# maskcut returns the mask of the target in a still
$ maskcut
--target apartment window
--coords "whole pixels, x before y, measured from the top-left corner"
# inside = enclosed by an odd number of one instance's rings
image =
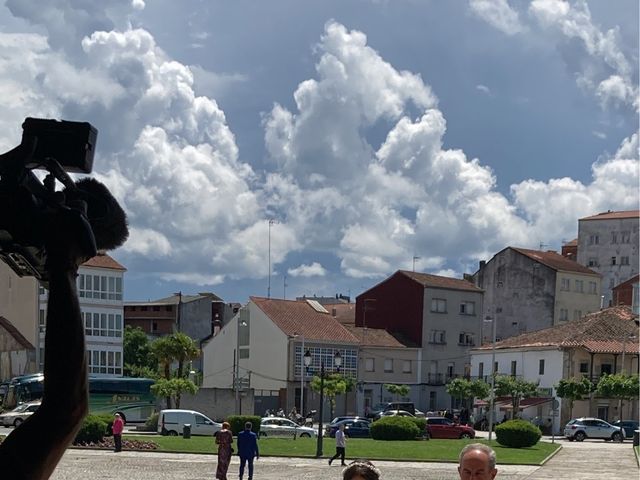
[[[617,240],[617,232],[611,232],[611,243],[614,244],[618,243]]]
[[[160,311],[160,306],[153,306],[153,311]]]
[[[455,374],[455,363],[451,362],[449,362],[447,366],[447,377],[449,378],[453,378]]]
[[[475,315],[475,302],[461,302],[460,305],[460,314],[467,315]]]
[[[365,363],[365,371],[370,372],[374,372],[375,370],[375,359],[373,358],[366,358]]]
[[[152,323],[151,332],[157,332],[158,329],[158,325],[156,321],[153,321]]]
[[[561,285],[560,289],[563,291],[569,291],[570,289],[570,279],[566,278],[562,278],[561,281]]]
[[[494,362],[494,368],[493,372],[494,374],[498,373],[498,362],[496,362],[498,361]]]
[[[595,282],[589,282],[589,293],[592,294],[597,294],[597,283]]]
[[[446,342],[446,331],[440,330],[431,330],[430,334],[430,338],[429,342],[435,344],[445,344]]]
[[[115,337],[122,337],[122,314],[110,314],[94,312],[82,312],[85,328],[85,335],[90,336]]]
[[[567,321],[568,319],[568,309],[562,308],[561,308],[559,312],[559,321]]]
[[[461,332],[459,335],[459,345],[466,346],[473,346],[474,344],[474,335],[471,333]]]
[[[384,372],[388,373],[392,373],[393,371],[393,359],[385,359],[384,362]]]
[[[630,243],[630,238],[631,236],[629,231],[623,231],[620,236],[621,238],[621,243]]]
[[[478,375],[479,379],[483,379],[484,375],[484,364],[483,362],[479,362],[478,367]]]
[[[444,313],[446,313],[446,299],[441,299],[434,298],[431,302],[431,312]]]
[[[165,307],[165,311],[170,312],[173,310],[173,306],[171,305],[166,305]]]
[[[616,257],[614,256],[612,257],[611,258],[611,265],[616,265]]]
[[[579,372],[582,373],[588,373],[589,371],[589,366],[588,362],[580,362],[579,367]]]
[[[544,359],[540,359],[539,362],[539,375],[543,375],[544,374],[545,366],[545,361]]]
[[[612,365],[607,363],[604,363],[600,365],[600,374],[602,375],[607,374],[611,374],[612,372]]]
[[[596,267],[598,266],[598,262],[597,258],[593,257],[592,257],[588,259],[588,266],[591,267]]]
[[[620,260],[620,264],[623,265],[629,265],[629,257],[627,256],[622,256]]]
[[[589,245],[595,245],[599,244],[599,236],[597,235],[590,235],[589,240]]]
[[[610,289],[614,288],[615,284],[615,280],[612,278],[610,278],[609,281],[609,287]]]
[[[575,291],[581,293],[583,293],[584,289],[584,282],[581,280],[575,280]]]
[[[46,330],[46,313],[44,309],[40,309],[39,312],[39,332],[43,334]]]
[[[411,373],[412,371],[411,361],[409,360],[404,360],[403,363],[403,370],[402,368],[403,373]]]
[[[580,310],[574,310],[573,320],[577,320],[581,318],[582,316],[582,311]]]
[[[517,368],[517,361],[511,361],[511,376],[516,376]]]

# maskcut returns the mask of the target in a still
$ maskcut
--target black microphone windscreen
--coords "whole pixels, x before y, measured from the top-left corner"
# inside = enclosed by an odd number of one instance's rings
[[[98,250],[110,250],[118,247],[124,243],[129,236],[126,214],[122,208],[104,184],[92,178],[86,177],[76,182],[76,185],[82,194],[82,199],[86,201],[87,205],[87,216],[95,237],[96,243]]]

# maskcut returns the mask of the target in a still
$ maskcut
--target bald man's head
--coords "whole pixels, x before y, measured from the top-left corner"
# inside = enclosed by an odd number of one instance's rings
[[[460,454],[458,471],[461,480],[493,480],[497,474],[496,463],[496,456],[494,450],[483,444],[476,443],[470,444],[463,448]]]

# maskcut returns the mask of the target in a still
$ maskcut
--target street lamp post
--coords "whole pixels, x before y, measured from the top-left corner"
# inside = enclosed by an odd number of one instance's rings
[[[240,357],[239,353],[240,339],[240,327],[247,327],[247,321],[241,321],[238,317],[238,323],[236,335],[237,337],[236,345],[236,349],[234,353],[234,372],[235,402],[235,410],[236,414],[241,414],[241,408],[240,397],[239,392],[241,383],[240,380],[240,372],[239,361]]]
[[[492,321],[492,357],[490,370],[491,374],[490,381],[490,391],[489,418],[489,428],[488,439],[490,443],[492,439],[492,433],[494,421],[495,377],[496,372],[495,365],[495,357],[496,335],[496,314],[492,317],[489,316],[485,317],[485,321]]]
[[[323,414],[324,392],[324,380],[325,372],[324,361],[321,357],[320,380],[320,392],[319,415],[319,422],[317,440],[317,444],[316,457],[321,457],[323,454],[323,447],[322,443],[323,439]],[[335,367],[339,370],[341,366],[342,360],[340,353],[337,350],[333,359]],[[304,357],[308,357],[309,364],[312,356],[308,350]],[[305,364],[307,361],[305,358]]]

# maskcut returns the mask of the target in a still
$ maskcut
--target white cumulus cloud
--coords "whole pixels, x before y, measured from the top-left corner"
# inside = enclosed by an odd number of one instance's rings
[[[303,264],[298,266],[294,268],[288,269],[288,274],[294,277],[304,277],[325,276],[327,272],[325,268],[321,264],[317,262],[313,262],[312,264]]]
[[[518,12],[511,7],[507,0],[470,0],[470,4],[471,11],[490,24],[494,27],[509,35],[513,35],[522,31],[524,28],[520,21]]]

